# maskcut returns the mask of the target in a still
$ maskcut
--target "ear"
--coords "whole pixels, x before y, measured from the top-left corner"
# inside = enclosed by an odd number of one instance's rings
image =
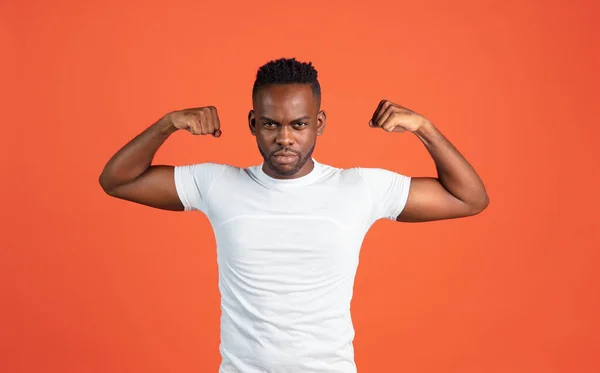
[[[323,131],[325,130],[326,124],[326,115],[325,111],[322,110],[318,113],[317,118],[317,134],[318,136],[322,135]]]
[[[250,110],[248,116],[248,124],[252,135],[255,136],[256,134],[256,120],[254,110]]]

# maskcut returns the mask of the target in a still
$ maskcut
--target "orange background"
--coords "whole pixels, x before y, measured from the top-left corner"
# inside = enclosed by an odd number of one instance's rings
[[[258,65],[281,56],[313,61],[320,74],[329,125],[315,152],[317,160],[340,167],[379,166],[414,176],[435,175],[435,169],[422,144],[411,134],[390,134],[368,128],[368,119],[383,97],[423,113],[439,127],[480,172],[492,201],[485,213],[469,219],[420,224],[377,223],[368,234],[363,247],[353,303],[358,372],[459,372],[463,373],[600,372],[599,228],[598,141],[600,123],[598,2],[586,1],[460,1],[319,2],[145,1],[10,1],[0,4],[2,56],[2,227],[0,259],[0,372],[145,372],[217,372],[218,364],[219,298],[214,240],[208,221],[201,214],[164,212],[109,198],[96,181],[105,163],[116,150],[166,112],[191,106],[214,105],[219,109],[224,135],[219,139],[176,133],[157,154],[156,162],[178,164],[213,161],[245,166],[261,162],[254,139],[247,129],[246,116],[251,104],[250,90]]]

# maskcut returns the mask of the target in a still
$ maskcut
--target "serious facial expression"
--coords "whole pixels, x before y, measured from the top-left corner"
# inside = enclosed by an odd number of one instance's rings
[[[254,108],[249,115],[249,124],[252,134],[256,137],[259,150],[264,159],[265,166],[263,170],[270,176],[277,178],[295,178],[303,176],[309,173],[313,166],[312,155],[316,142],[316,137],[322,134],[325,127],[325,113],[320,110],[318,101],[312,92],[310,85],[298,84],[279,84],[260,87],[253,101]]]

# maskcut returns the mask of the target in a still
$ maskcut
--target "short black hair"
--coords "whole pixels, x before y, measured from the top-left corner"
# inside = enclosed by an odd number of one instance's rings
[[[317,100],[319,107],[321,100],[321,88],[318,79],[318,73],[311,62],[302,62],[298,61],[294,58],[281,58],[270,61],[263,65],[258,69],[252,91],[253,100],[259,88],[266,85],[275,84],[303,84],[310,85],[314,96]]]

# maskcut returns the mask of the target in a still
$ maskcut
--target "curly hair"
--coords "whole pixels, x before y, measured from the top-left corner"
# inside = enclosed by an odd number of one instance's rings
[[[282,58],[270,61],[263,65],[258,69],[252,91],[252,97],[255,98],[258,89],[265,85],[278,84],[303,84],[310,85],[314,96],[320,106],[321,96],[321,88],[318,79],[318,73],[311,62],[302,62],[298,61],[294,58]]]

